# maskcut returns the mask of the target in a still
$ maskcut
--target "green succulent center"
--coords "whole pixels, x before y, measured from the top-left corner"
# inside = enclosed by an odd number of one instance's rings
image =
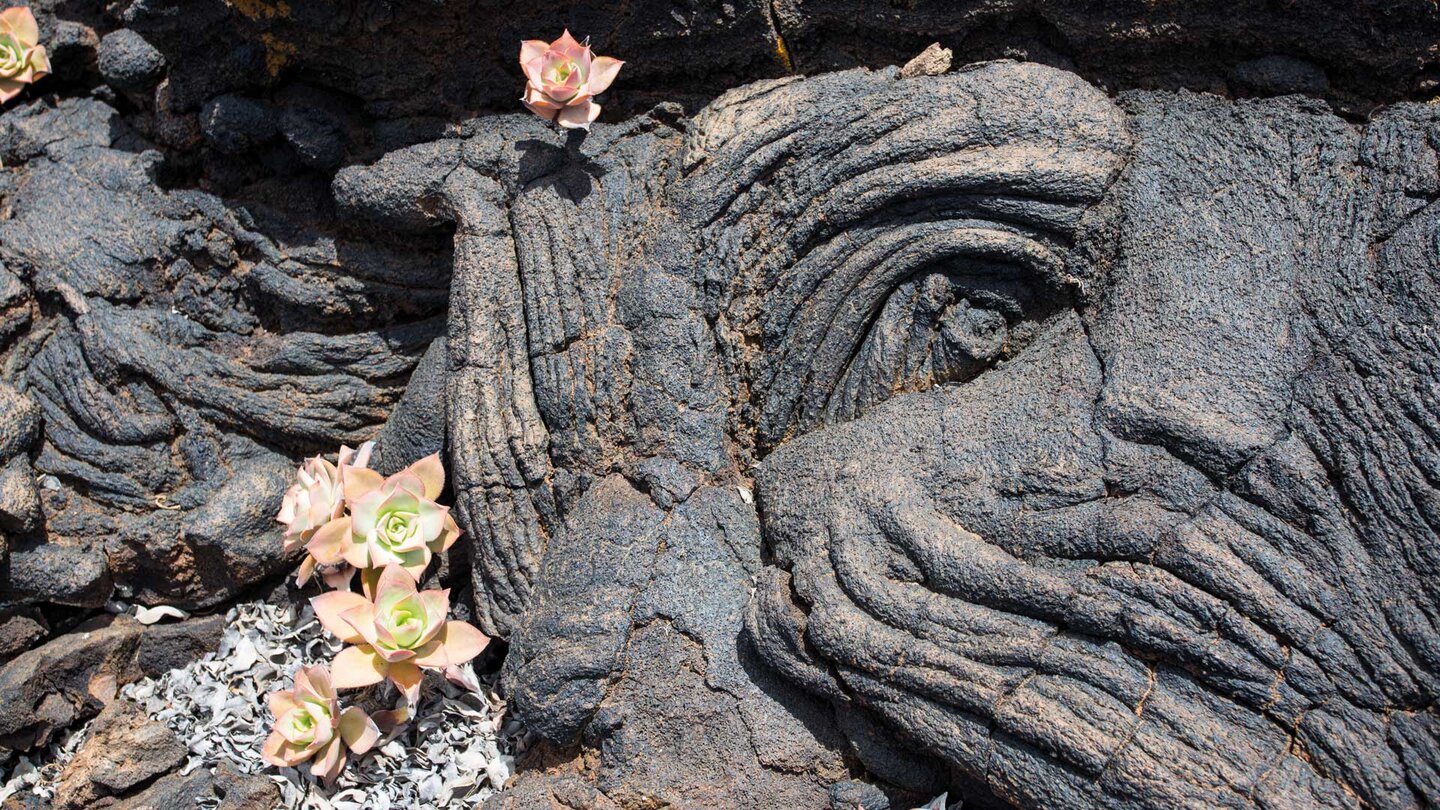
[[[422,638],[426,624],[426,616],[423,605],[414,599],[407,598],[398,602],[383,614],[382,621],[398,648],[406,649],[414,647]]]
[[[394,510],[380,516],[380,530],[378,534],[380,542],[388,548],[392,549],[410,539],[418,530],[418,514],[415,512]]]
[[[545,77],[548,82],[556,84],[564,84],[571,76],[582,72],[580,65],[573,60],[565,59],[554,63],[550,66]]]
[[[289,712],[286,716],[286,721],[289,727],[287,737],[301,743],[313,741],[320,726],[329,716],[328,709],[321,705],[310,701],[304,701],[296,710]]]
[[[0,76],[8,77],[13,76],[23,71],[26,59],[24,49],[11,33],[0,35]]]

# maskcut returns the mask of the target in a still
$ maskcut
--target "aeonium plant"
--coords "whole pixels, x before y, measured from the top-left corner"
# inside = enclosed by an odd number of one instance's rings
[[[295,689],[273,692],[269,698],[269,706],[276,719],[275,726],[262,747],[262,757],[266,762],[281,767],[294,767],[311,760],[311,774],[327,783],[332,783],[346,764],[347,752],[362,754],[369,750],[379,738],[379,730],[375,722],[359,707],[352,706],[341,710],[330,673],[325,666],[304,667],[295,674]]]
[[[343,477],[348,469],[364,469],[368,463],[375,443],[369,440],[355,450],[341,445],[336,465],[321,456],[306,459],[297,471],[296,481],[285,494],[277,521],[285,525],[283,551],[287,554],[304,545],[308,545],[320,530],[343,516],[346,502]],[[297,572],[297,585],[307,582],[317,571],[331,588],[346,588],[355,572],[343,558],[328,555],[323,562],[312,552],[307,555]]]
[[[616,77],[624,62],[610,57],[595,56],[588,45],[577,42],[567,29],[557,40],[548,43],[541,40],[522,41],[519,60],[528,82],[521,102],[536,115],[565,129],[587,129],[598,117],[602,109],[592,98],[606,90]]]
[[[343,468],[344,499],[351,515],[338,517],[318,530],[306,545],[310,553],[323,567],[346,563],[356,569],[375,571],[387,566],[399,565],[416,581],[420,578],[434,555],[449,550],[461,533],[448,508],[435,502],[444,486],[444,471],[437,452],[387,478],[374,471],[358,466]],[[368,594],[372,591],[373,576],[361,576]]]
[[[328,667],[305,668],[296,677],[296,689],[271,697],[277,723],[262,752],[267,762],[288,767],[313,759],[312,773],[328,783],[334,780],[345,763],[345,750],[360,754],[372,747],[381,727],[389,733],[406,721],[418,699],[424,669],[443,670],[447,678],[471,689],[479,688],[467,664],[487,646],[489,638],[465,622],[448,620],[449,590],[418,590],[417,584],[435,554],[448,550],[461,533],[448,508],[435,502],[444,487],[444,470],[437,452],[387,478],[367,467],[375,444],[368,441],[355,450],[342,446],[335,464],[320,456],[304,460],[284,497],[276,520],[284,524],[283,549],[291,553],[303,545],[308,553],[299,570],[298,585],[319,573],[332,590],[311,600],[317,616],[327,630],[348,644]],[[334,690],[366,687],[388,679],[398,687],[405,701],[397,708],[368,715],[356,708],[341,710]],[[349,590],[358,570],[365,595]]]
[[[424,669],[444,669],[461,666],[475,658],[489,644],[489,638],[466,622],[449,620],[449,590],[418,590],[414,579],[401,567],[392,565],[381,570],[373,600],[349,591],[333,591],[311,599],[315,613],[325,628],[352,646],[341,651],[332,664],[335,684],[339,688],[358,688],[390,680],[412,705],[417,699]]]
[[[20,94],[26,85],[39,80],[51,71],[46,50],[39,42],[39,29],[31,9],[23,7],[12,7],[0,12],[0,104],[7,102]]]

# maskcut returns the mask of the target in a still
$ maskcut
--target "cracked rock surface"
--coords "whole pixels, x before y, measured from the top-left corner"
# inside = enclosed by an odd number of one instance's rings
[[[598,751],[596,787],[623,806],[660,798],[680,805],[821,805],[840,768],[862,768],[898,796],[953,790],[978,806],[1420,807],[1437,801],[1436,466],[1437,151],[1440,116],[1431,105],[1396,105],[1359,127],[1306,100],[1234,101],[1189,94],[1131,92],[1113,100],[1069,73],[1002,61],[932,78],[862,71],[744,86],[685,120],[668,108],[568,143],[526,118],[489,118],[470,136],[409,149],[337,176],[336,197],[376,220],[419,231],[448,218],[457,232],[449,342],[448,424],[459,509],[470,534],[482,626],[511,638],[505,678],[522,718],[554,743]],[[411,202],[370,190],[408,188]]]
[[[0,392],[0,421],[21,426],[0,444],[4,462],[29,454],[31,474],[2,479],[0,527],[9,529],[9,600],[98,608],[115,589],[140,601],[206,608],[285,568],[274,516],[298,455],[371,439],[401,396],[410,373],[442,327],[450,260],[430,252],[356,240],[334,233],[316,208],[308,221],[289,217],[287,208],[323,205],[323,188],[278,188],[247,206],[194,191],[165,191],[153,175],[161,156],[100,100],[37,101],[0,120],[0,140],[13,182],[0,232],[5,268],[25,282],[39,312],[29,329],[6,345],[7,380]],[[65,486],[41,487],[46,475]]]
[[[118,683],[186,663],[208,637],[162,639],[124,619],[79,624],[112,598],[209,610],[288,572],[273,517],[298,459],[379,436],[374,465],[386,473],[440,450],[465,539],[444,576],[471,576],[476,624],[507,642],[500,684],[516,717],[543,739],[486,807],[910,808],[944,792],[968,808],[1424,808],[1440,804],[1440,169],[1440,108],[1433,103],[1440,27],[1433,4],[1400,0],[1277,8],[1080,2],[915,4],[882,12],[840,1],[532,9],[484,27],[484,2],[326,4],[140,0],[36,4],[56,74],[0,113],[0,645],[14,659],[0,673],[0,745],[26,750],[96,712]],[[512,41],[567,24],[631,64],[590,133],[561,133],[513,110]],[[110,792],[89,767],[67,794],[81,804],[182,778],[140,761],[139,780]],[[893,68],[934,41],[953,52],[957,70]]]

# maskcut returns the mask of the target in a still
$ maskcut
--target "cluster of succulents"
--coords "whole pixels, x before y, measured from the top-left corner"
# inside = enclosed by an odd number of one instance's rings
[[[24,7],[10,7],[0,13],[0,105],[21,94],[27,84],[35,82],[50,72],[50,65],[45,47],[39,44],[39,28],[31,10]]]
[[[408,708],[418,702],[424,669],[437,670],[458,681],[465,678],[459,668],[478,656],[490,639],[466,622],[447,620],[450,609],[448,589],[420,590],[418,584],[434,555],[448,549],[461,534],[448,509],[435,501],[444,487],[444,469],[436,453],[387,478],[368,468],[373,441],[354,449],[342,446],[335,464],[320,456],[304,460],[276,518],[284,526],[284,552],[307,551],[297,573],[298,585],[318,577],[331,590],[310,600],[323,627],[347,645],[328,666],[307,667],[296,674],[295,689],[273,693],[269,703],[277,721],[261,752],[268,763],[291,768],[309,760],[313,776],[331,783],[345,765],[348,751],[361,755],[378,741],[382,729],[393,730],[408,719]],[[336,690],[364,688],[388,680],[399,690],[401,704],[372,718],[356,705],[341,710]],[[361,591],[353,591],[357,573]]]
[[[387,478],[368,468],[373,441],[355,449],[342,446],[334,463],[320,456],[305,460],[285,496],[277,520],[284,525],[283,550],[288,554],[306,550],[297,574],[297,585],[317,578],[331,589],[310,601],[324,628],[347,645],[327,666],[306,667],[296,674],[294,689],[272,693],[269,703],[276,722],[261,751],[266,762],[288,768],[310,761],[312,774],[328,784],[338,776],[350,753],[362,754],[375,745],[383,729],[392,730],[407,720],[409,707],[417,704],[425,670],[438,670],[460,683],[466,679],[460,667],[478,656],[490,639],[466,622],[449,620],[449,590],[419,590],[419,583],[434,556],[447,550],[461,534],[447,507],[435,502],[444,486],[444,469],[436,453]],[[624,62],[596,54],[566,31],[554,42],[522,41],[519,61],[528,81],[522,103],[538,116],[564,129],[588,129],[602,111],[593,98],[611,86]],[[386,681],[397,687],[401,703],[394,709],[371,716],[358,706],[341,709],[337,690],[365,688]],[[36,34],[33,19],[24,9],[29,29],[0,16],[12,33],[0,33],[0,51],[12,42],[27,46],[33,64]],[[0,53],[0,72],[8,68],[7,53]],[[353,590],[358,573],[360,592]]]

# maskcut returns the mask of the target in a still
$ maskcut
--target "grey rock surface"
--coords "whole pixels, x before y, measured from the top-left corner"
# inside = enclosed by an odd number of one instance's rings
[[[500,14],[480,0],[410,4],[363,0],[341,17],[328,4],[147,0],[106,5],[44,2],[36,8],[57,69],[0,116],[0,606],[34,616],[96,609],[116,594],[142,603],[210,607],[288,571],[272,515],[299,458],[380,437],[376,466],[390,471],[436,449],[445,456],[481,627],[509,642],[503,682],[519,716],[546,742],[493,807],[911,808],[944,791],[967,807],[1427,807],[1440,805],[1440,408],[1440,207],[1440,110],[1424,103],[1440,82],[1440,12],[1427,0],[1286,4],[761,2],[538,7]],[[99,711],[117,683],[179,662],[211,643],[204,621],[145,631],[122,619],[64,634],[0,667],[0,745],[26,748]],[[591,133],[557,133],[530,116],[471,114],[514,102],[514,42],[567,25],[630,64]],[[162,807],[217,786],[161,768],[122,799]],[[960,62],[1019,55],[951,70],[832,69],[901,64],[937,39]]]
[[[98,69],[107,82],[122,90],[137,93],[150,89],[163,77],[166,64],[164,56],[137,33],[129,29],[118,29],[101,38],[97,54]]]
[[[421,4],[366,0],[342,18],[328,7],[268,0],[233,4],[217,0],[148,0],[122,4],[118,22],[154,43],[172,65],[167,103],[182,114],[223,93],[264,94],[301,75],[363,105],[373,118],[457,120],[474,109],[510,109],[518,91],[513,68],[520,40],[556,36],[564,28],[593,39],[600,51],[627,60],[625,93],[610,94],[631,114],[661,100],[706,100],[747,80],[856,67],[902,64],[936,39],[955,52],[957,63],[1016,56],[1078,70],[1088,79],[1114,87],[1224,87],[1227,73],[1239,63],[1271,56],[1308,60],[1334,76],[1337,99],[1393,100],[1432,87],[1440,58],[1440,10],[1425,0],[1325,0],[1279,6],[1254,0],[1236,3],[1067,0],[1026,1],[922,0],[901,5],[843,0],[741,0],[717,5],[661,0],[622,5],[566,2],[525,6],[482,0],[454,0]]]
[[[1440,39],[1440,9],[1421,2],[1326,0],[1280,5],[1254,0],[1222,3],[1127,0],[1006,0],[985,3],[918,0],[899,7],[856,0],[777,0],[772,16],[784,36],[794,63],[807,72],[901,63],[933,41],[955,49],[958,63],[1001,57],[1022,58],[1074,70],[1102,86],[1225,91],[1227,74],[1237,65],[1268,57],[1303,60],[1330,74],[1336,87],[1318,88],[1340,102],[1379,95],[1392,100],[1401,87],[1433,94],[1435,45]]]
[[[426,351],[409,378],[404,394],[377,435],[370,466],[386,475],[393,474],[426,456],[446,449],[446,381],[449,370],[446,341],[438,337]]]
[[[526,118],[483,118],[467,136],[420,146],[338,174],[334,191],[345,210],[421,234],[452,220],[457,238],[449,335],[448,432],[459,516],[470,537],[481,626],[511,639],[505,678],[521,716],[556,746],[580,745],[597,789],[622,806],[826,807],[848,775],[861,775],[900,807],[946,790],[972,807],[1424,807],[1439,801],[1434,704],[1440,684],[1434,580],[1436,399],[1437,113],[1431,105],[1397,105],[1359,126],[1304,98],[1236,102],[1206,95],[1134,92],[1113,100],[1068,72],[999,61],[932,78],[859,71],[746,85],[686,120],[670,107],[569,140]],[[526,802],[571,793],[563,767],[537,772]]]
[[[64,100],[16,109],[0,119],[0,145],[20,184],[5,200],[9,216],[0,226],[0,254],[34,295],[53,304],[7,354],[0,420],[12,426],[0,439],[1,462],[24,457],[20,474],[0,473],[0,524],[12,558],[0,600],[98,607],[116,590],[141,602],[208,607],[294,564],[278,555],[279,528],[273,519],[298,457],[372,439],[404,391],[406,378],[444,323],[435,316],[446,300],[449,257],[336,233],[306,188],[280,188],[242,204],[191,191],[166,192],[153,176],[160,157],[107,106],[95,100]],[[305,220],[284,213],[296,206],[307,211]]]
[[[1310,0],[1306,2],[1140,2],[1136,0],[919,0],[902,4],[828,0],[738,0],[716,4],[661,0],[619,4],[565,2],[526,6],[487,0],[361,0],[346,8],[275,0],[124,0],[110,4],[64,0],[17,0],[34,6],[55,67],[46,88],[72,95],[119,93],[127,103],[125,117],[175,160],[172,170],[185,184],[232,193],[258,180],[331,173],[337,166],[372,161],[387,151],[456,134],[458,123],[480,112],[513,111],[521,86],[515,64],[518,41],[572,31],[627,63],[622,84],[603,98],[606,121],[617,122],[664,102],[680,102],[692,113],[721,93],[747,81],[865,66],[901,65],[937,39],[962,64],[998,58],[1019,58],[1067,69],[1106,89],[1187,89],[1239,94],[1316,93],[1359,118],[1380,104],[1430,98],[1440,86],[1440,9],[1428,0]]]

